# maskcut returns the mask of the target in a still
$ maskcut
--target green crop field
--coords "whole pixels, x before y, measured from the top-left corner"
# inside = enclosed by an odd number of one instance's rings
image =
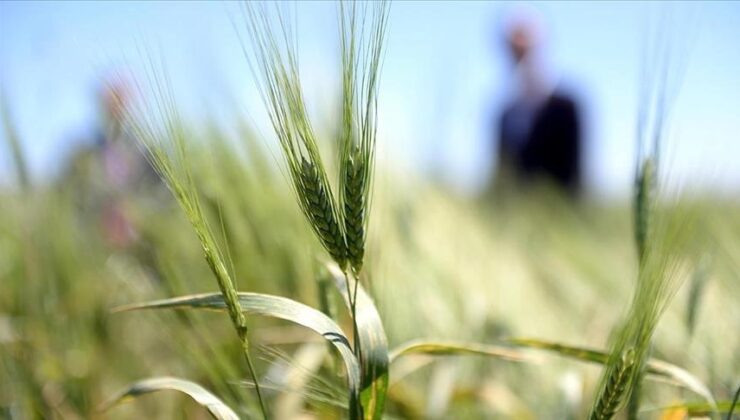
[[[332,128],[314,126],[306,110],[289,21],[270,20],[271,9],[250,3],[244,6],[245,49],[274,129],[275,142],[266,145],[245,120],[234,121],[235,131],[216,124],[192,125],[181,116],[164,72],[153,63],[148,80],[136,86],[142,101],[123,115],[119,134],[131,156],[141,156],[142,178],[125,188],[113,189],[101,183],[103,168],[94,154],[80,154],[56,182],[32,184],[7,105],[2,109],[5,145],[16,167],[16,182],[0,192],[0,419],[152,418],[389,419],[403,418],[638,419],[731,418],[740,379],[740,202],[699,193],[667,193],[657,147],[639,157],[633,201],[573,201],[544,184],[521,194],[496,192],[474,199],[376,160],[377,96],[382,89],[382,59],[390,5],[381,1],[362,8],[348,2],[338,6],[343,101]]]

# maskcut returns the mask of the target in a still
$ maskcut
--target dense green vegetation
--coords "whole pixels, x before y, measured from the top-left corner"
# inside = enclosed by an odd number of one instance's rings
[[[95,417],[100,404],[129,381],[156,375],[178,376],[200,383],[235,408],[255,398],[245,379],[240,350],[224,315],[195,312],[147,312],[111,314],[110,309],[122,304],[217,290],[184,214],[170,200],[153,204],[151,193],[126,196],[125,206],[140,236],[133,246],[120,250],[105,243],[98,218],[77,208],[79,188],[68,185],[4,192],[2,211],[2,292],[0,296],[2,338],[0,396],[4,414]],[[609,333],[627,307],[637,274],[637,259],[633,241],[630,206],[617,203],[570,206],[557,200],[513,199],[490,208],[419,181],[379,167],[365,266],[391,349],[411,339],[502,344],[507,337],[525,337],[605,349]],[[223,226],[238,290],[286,296],[318,308],[332,308],[348,332],[352,328],[322,270],[323,250],[302,217],[284,176],[254,149],[243,158],[213,135],[206,151],[190,154],[196,180],[202,189],[204,206],[215,226]],[[599,367],[549,355],[526,353],[538,358],[537,364],[473,357],[430,360],[419,355],[391,366],[388,415],[419,416],[427,410],[448,415],[542,417],[550,413],[580,417],[588,410],[599,372]],[[730,399],[738,375],[740,339],[736,333],[739,316],[740,223],[737,204],[706,198],[698,200],[702,209],[701,230],[707,238],[686,259],[687,283],[682,287],[657,328],[652,355],[686,368],[703,381],[718,401]],[[311,387],[269,391],[270,405],[301,396],[313,412],[326,413],[345,398],[336,363],[321,359],[322,368],[315,370],[316,336],[278,321],[248,317],[259,372],[265,376],[273,364],[312,376]],[[126,418],[145,413],[157,418],[201,411],[183,396],[164,395],[111,409],[109,416]],[[668,384],[648,381],[642,389],[644,408],[701,400],[700,396]]]
[[[138,141],[163,181],[144,177],[115,192],[100,182],[102,159],[94,152],[80,155],[57,183],[40,185],[30,182],[9,118],[5,118],[6,137],[16,165],[18,184],[3,191],[0,212],[0,415],[10,418],[203,418],[209,411],[216,417],[329,418],[609,418],[616,413],[632,418],[680,418],[727,413],[738,384],[740,360],[740,204],[710,196],[670,197],[660,191],[654,154],[640,162],[635,202],[573,202],[544,186],[516,195],[495,194],[474,200],[374,161],[375,80],[386,14],[379,6],[364,37],[355,34],[355,9],[341,9],[343,104],[338,142],[324,141],[309,123],[290,49],[283,50],[266,19],[248,9],[265,95],[280,147],[268,150],[241,120],[234,124],[239,130],[184,124],[164,82],[152,90],[151,101],[127,117],[128,134],[117,139],[133,152]],[[165,391],[127,404],[114,404],[118,391],[133,397],[163,387],[183,391],[196,399]]]

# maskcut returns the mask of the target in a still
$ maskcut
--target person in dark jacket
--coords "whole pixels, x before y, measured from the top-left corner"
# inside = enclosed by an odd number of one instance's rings
[[[536,180],[546,180],[560,187],[571,195],[577,195],[581,185],[581,125],[578,107],[573,99],[556,89],[537,53],[540,29],[536,22],[530,19],[521,19],[510,23],[506,37],[508,50],[515,66],[515,93],[502,112],[497,122],[498,164],[497,183],[515,184],[519,188]]]

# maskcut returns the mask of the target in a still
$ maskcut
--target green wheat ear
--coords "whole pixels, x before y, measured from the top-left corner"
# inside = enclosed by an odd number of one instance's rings
[[[154,64],[150,62],[150,67],[145,75],[148,81],[153,83],[153,94],[148,96],[139,84],[134,86],[140,102],[126,111],[124,118],[124,127],[138,142],[145,151],[145,155],[171,192],[190,223],[200,243],[205,260],[215,278],[231,321],[240,342],[250,375],[254,381],[255,389],[263,418],[268,419],[269,415],[252,359],[248,334],[247,318],[241,307],[237,286],[227,266],[227,254],[219,244],[203,209],[201,201],[201,193],[194,177],[189,157],[187,128],[175,105],[172,91],[167,78],[160,75]]]
[[[307,113],[298,68],[298,61],[289,20],[276,8],[277,16],[270,15],[270,10],[265,4],[245,3],[243,7],[248,21],[247,27],[252,45],[253,55],[246,55],[258,81],[257,86],[267,109],[274,130],[280,143],[297,200],[301,209],[322,245],[339,266],[344,270],[347,265],[347,254],[340,207],[334,198],[320,154],[316,136]],[[275,18],[279,28],[274,27]]]
[[[590,420],[604,420],[612,418],[620,408],[624,405],[628,391],[628,385],[635,370],[635,352],[633,348],[629,348],[624,351],[619,359],[614,365],[607,377],[606,382],[598,398],[590,416]]]
[[[655,198],[656,180],[656,167],[653,158],[648,157],[644,160],[636,178],[635,209],[634,208],[635,226],[635,237],[639,261],[643,261],[647,244],[649,240],[651,220],[652,206]]]
[[[295,49],[294,34],[287,18],[276,8],[277,16],[273,16],[264,4],[244,3],[253,54],[247,56],[258,80],[258,87],[286,160],[293,187],[301,208],[324,248],[344,271],[350,265],[355,274],[359,273],[363,264],[375,149],[378,83],[389,8],[387,0],[364,4],[339,2],[342,66],[342,131],[339,142],[339,165],[338,200],[335,200],[319,151],[316,138],[306,111]],[[278,29],[271,23],[277,21]]]
[[[364,259],[376,141],[378,84],[388,15],[389,3],[385,1],[377,1],[371,7],[359,6],[355,2],[348,4],[340,3],[340,18],[343,86],[342,132],[340,138],[340,155],[339,206],[342,211],[348,252],[349,263],[356,274],[361,271]],[[361,11],[369,14],[371,23],[366,29]]]
[[[641,260],[638,279],[627,316],[623,323],[615,329],[615,340],[611,346],[610,358],[601,380],[590,414],[590,419],[610,419],[638,389],[649,353],[651,340],[659,320],[685,279],[684,270],[687,246],[694,240],[694,225],[696,218],[696,210],[691,207],[678,206],[674,209],[667,209],[653,215],[655,220],[651,221],[649,243]]]
[[[347,248],[349,261],[354,270],[359,273],[362,268],[364,253],[366,230],[365,231],[366,196],[365,192],[367,179],[367,168],[364,162],[354,154],[349,157],[346,165],[346,169],[344,187],[344,212],[345,230],[347,242]]]
[[[298,196],[302,206],[305,210],[306,215],[314,229],[322,244],[332,257],[343,269],[346,265],[346,246],[333,208],[333,204],[320,177],[316,166],[306,159],[302,159],[300,169],[300,181],[298,191]]]

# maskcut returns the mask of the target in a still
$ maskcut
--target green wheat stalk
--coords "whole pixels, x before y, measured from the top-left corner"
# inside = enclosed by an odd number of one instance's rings
[[[642,63],[636,132],[637,148],[637,161],[635,177],[635,191],[633,212],[635,241],[638,258],[638,289],[643,288],[646,277],[665,275],[660,273],[648,273],[650,254],[655,246],[656,214],[658,187],[658,174],[660,169],[662,144],[664,140],[665,125],[679,89],[682,73],[685,68],[685,54],[676,54],[675,47],[683,43],[672,41],[670,27],[658,26],[658,33],[647,36]],[[638,369],[631,390],[627,418],[636,420],[640,402],[640,390],[644,372]],[[644,350],[649,353],[649,336],[646,343],[640,343],[648,348]]]
[[[626,404],[641,380],[649,353],[652,336],[659,320],[685,278],[681,268],[682,258],[685,249],[694,234],[692,229],[694,216],[691,209],[679,208],[653,218],[650,245],[645,248],[645,254],[641,261],[637,284],[626,319],[616,331],[615,340],[611,347],[609,359],[593,403],[590,418],[594,420],[609,419]]]
[[[349,286],[351,275],[357,278],[363,265],[368,215],[372,169],[374,165],[375,140],[377,129],[377,98],[379,73],[388,13],[388,2],[382,1],[373,3],[339,3],[339,17],[342,64],[342,128],[339,141],[340,145],[339,197],[336,201],[318,149],[316,136],[307,114],[300,81],[294,35],[284,15],[276,5],[277,29],[271,22],[272,15],[264,4],[246,3],[244,7],[253,54],[246,54],[258,82],[257,85],[283,152],[294,191],[301,209],[323,247],[342,270]],[[356,322],[356,302],[357,286],[350,295],[350,308],[354,329],[355,354],[361,355]]]
[[[277,30],[270,20],[271,16],[265,4],[245,3],[243,9],[247,19],[247,28],[254,56],[247,53],[247,58],[257,81],[257,85],[285,158],[294,191],[301,209],[322,245],[338,265],[344,269],[347,265],[347,250],[339,208],[333,194],[319,150],[315,133],[308,117],[298,71],[298,61],[291,29],[282,13],[277,13],[279,24]]]
[[[362,354],[356,322],[356,306],[359,275],[363,267],[374,161],[377,129],[377,106],[378,84],[388,13],[389,2],[381,1],[372,4],[372,10],[368,11],[369,3],[339,3],[340,38],[342,62],[342,128],[340,136],[339,183],[339,205],[342,212],[350,272],[356,279],[354,288],[349,295],[354,330],[355,353],[362,359]],[[369,13],[371,22],[368,34],[366,28],[366,20]]]
[[[634,223],[635,241],[640,265],[645,256],[645,251],[649,241],[651,221],[651,217],[653,210],[654,196],[657,186],[656,171],[657,169],[655,160],[649,157],[644,160],[639,168],[636,178],[635,185],[634,216]]]
[[[363,265],[374,161],[377,127],[377,107],[379,72],[382,63],[383,45],[387,26],[388,2],[380,1],[370,6],[366,3],[361,6],[354,2],[347,5],[340,3],[340,22],[343,77],[342,128],[340,139],[340,187],[339,202],[343,213],[349,263],[356,274],[360,273]],[[369,33],[365,28],[368,13],[371,21]],[[362,14],[358,14],[358,7],[363,7]]]
[[[138,106],[128,110],[125,116],[125,127],[145,150],[147,158],[171,191],[194,229],[201,246],[206,261],[216,280],[227,307],[229,316],[239,339],[250,374],[255,383],[255,389],[263,416],[268,419],[268,414],[250,352],[246,315],[242,312],[239,300],[238,291],[226,266],[224,255],[203,212],[198,189],[193,178],[188,160],[185,129],[183,122],[176,108],[169,81],[158,76],[154,65],[150,59],[148,71],[148,80],[153,82],[154,88],[151,100],[139,84],[135,85],[140,101]]]

